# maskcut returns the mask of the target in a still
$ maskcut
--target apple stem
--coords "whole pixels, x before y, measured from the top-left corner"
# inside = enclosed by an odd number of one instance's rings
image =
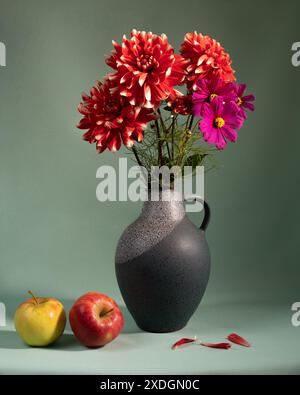
[[[100,313],[100,317],[105,317],[115,309],[113,308],[109,310],[104,312],[105,313]]]
[[[37,299],[31,290],[28,291],[28,292],[33,298],[36,304],[40,304],[39,303]]]

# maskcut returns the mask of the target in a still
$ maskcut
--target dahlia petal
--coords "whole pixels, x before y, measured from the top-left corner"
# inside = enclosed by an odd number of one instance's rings
[[[97,150],[99,154],[105,151],[107,147],[105,146],[96,146]]]
[[[217,67],[219,66],[214,66],[214,58],[211,57],[207,59],[206,64],[209,65],[213,65],[213,67]]]
[[[148,101],[146,101],[146,104],[145,102],[144,106],[146,109],[150,109],[154,108],[155,105],[152,103]]]
[[[226,338],[230,341],[235,344],[240,345],[244,347],[249,348],[251,347],[251,345],[247,340],[240,336],[234,333],[232,333]]]
[[[194,74],[200,74],[204,72],[206,70],[201,66],[200,66],[196,68],[194,72],[196,73]]]
[[[206,347],[216,349],[220,349],[227,350],[231,349],[231,345],[228,343],[207,343],[201,342],[200,345]]]
[[[137,57],[139,53],[139,51],[137,45],[133,45],[132,47],[132,51],[135,57],[136,56]]]
[[[142,142],[144,135],[143,130],[141,129],[136,129],[133,133],[132,135],[133,139],[140,143],[141,142]]]
[[[183,338],[181,339],[172,345],[172,349],[175,350],[178,348],[188,344],[194,343],[198,340],[195,338]]]
[[[147,78],[148,74],[146,73],[141,73],[141,75],[139,77],[139,85],[142,87],[144,84]]]
[[[116,74],[110,74],[110,76],[109,74],[107,78],[111,81],[116,81],[118,78]]]
[[[207,55],[203,54],[205,55],[200,56],[197,63],[197,66],[199,66],[207,59]]]
[[[83,134],[82,139],[83,137],[83,140],[90,142],[88,143],[93,143],[95,139],[94,138],[93,130],[91,129],[89,130]]]
[[[152,95],[151,94],[151,89],[149,85],[145,84],[144,88],[145,98],[147,101],[151,102]]]
[[[85,93],[83,91],[82,95],[82,99],[84,102],[89,100],[89,96]]]
[[[115,130],[115,131],[111,133],[107,141],[107,146],[110,151],[115,152],[119,150],[121,146],[121,139],[120,134],[119,132]]]
[[[91,120],[87,119],[88,118],[85,118],[81,119],[77,125],[77,128],[82,129],[87,129],[91,127],[92,125],[92,124]]]
[[[120,80],[120,83],[123,84],[129,81],[131,81],[132,77],[131,72],[126,72],[128,73],[124,74]]]
[[[153,75],[149,75],[149,83],[156,85],[160,83],[161,82],[161,78],[160,78],[159,74],[151,74]]]
[[[95,137],[96,142],[97,140],[97,145],[103,145],[107,139],[110,132],[105,131],[105,129],[103,128],[97,128],[95,129],[94,129],[93,133]]]
[[[120,95],[126,97],[131,97],[132,95],[132,93],[130,91],[126,90],[122,90],[121,92],[120,90]]]
[[[140,107],[135,107],[134,110],[134,118],[137,119],[140,113],[142,108]]]
[[[78,112],[79,112],[83,115],[89,115],[93,112],[91,110],[87,108],[84,104],[80,103],[78,107]]]

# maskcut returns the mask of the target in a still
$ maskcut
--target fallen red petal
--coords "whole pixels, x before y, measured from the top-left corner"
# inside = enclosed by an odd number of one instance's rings
[[[200,345],[205,347],[219,349],[225,349],[227,350],[231,348],[231,345],[228,343],[202,343],[204,342],[200,343]]]
[[[194,339],[186,338],[184,338],[178,341],[174,344],[173,343],[172,349],[175,349],[186,344],[197,342],[196,341],[195,337]]]
[[[251,344],[246,340],[240,336],[234,333],[232,334],[231,334],[226,338],[231,342],[237,344],[244,347],[250,348],[251,346]]]

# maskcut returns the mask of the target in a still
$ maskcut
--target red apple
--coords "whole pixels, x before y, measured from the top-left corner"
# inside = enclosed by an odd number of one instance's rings
[[[81,343],[87,347],[101,347],[114,340],[120,333],[124,324],[124,319],[121,311],[116,302],[106,295],[94,292],[92,292],[84,295],[76,301],[71,310],[69,316],[70,324],[74,334]]]

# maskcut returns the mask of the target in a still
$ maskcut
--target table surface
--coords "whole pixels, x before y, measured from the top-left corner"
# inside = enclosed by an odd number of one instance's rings
[[[153,334],[140,331],[125,308],[123,308],[126,323],[123,332],[115,341],[100,349],[93,350],[87,349],[79,344],[68,329],[57,343],[48,348],[30,348],[23,344],[14,331],[12,318],[8,317],[7,327],[0,329],[0,374],[160,374],[300,374],[300,328],[293,327],[291,323],[291,306],[288,302],[280,304],[255,301],[257,302],[227,302],[201,305],[186,328],[178,332],[169,334]],[[231,332],[236,332],[248,339],[254,347],[247,349],[235,345],[229,351],[209,349],[196,345],[188,346],[174,351],[170,348],[173,343],[183,337],[196,337],[207,342],[223,342]]]

